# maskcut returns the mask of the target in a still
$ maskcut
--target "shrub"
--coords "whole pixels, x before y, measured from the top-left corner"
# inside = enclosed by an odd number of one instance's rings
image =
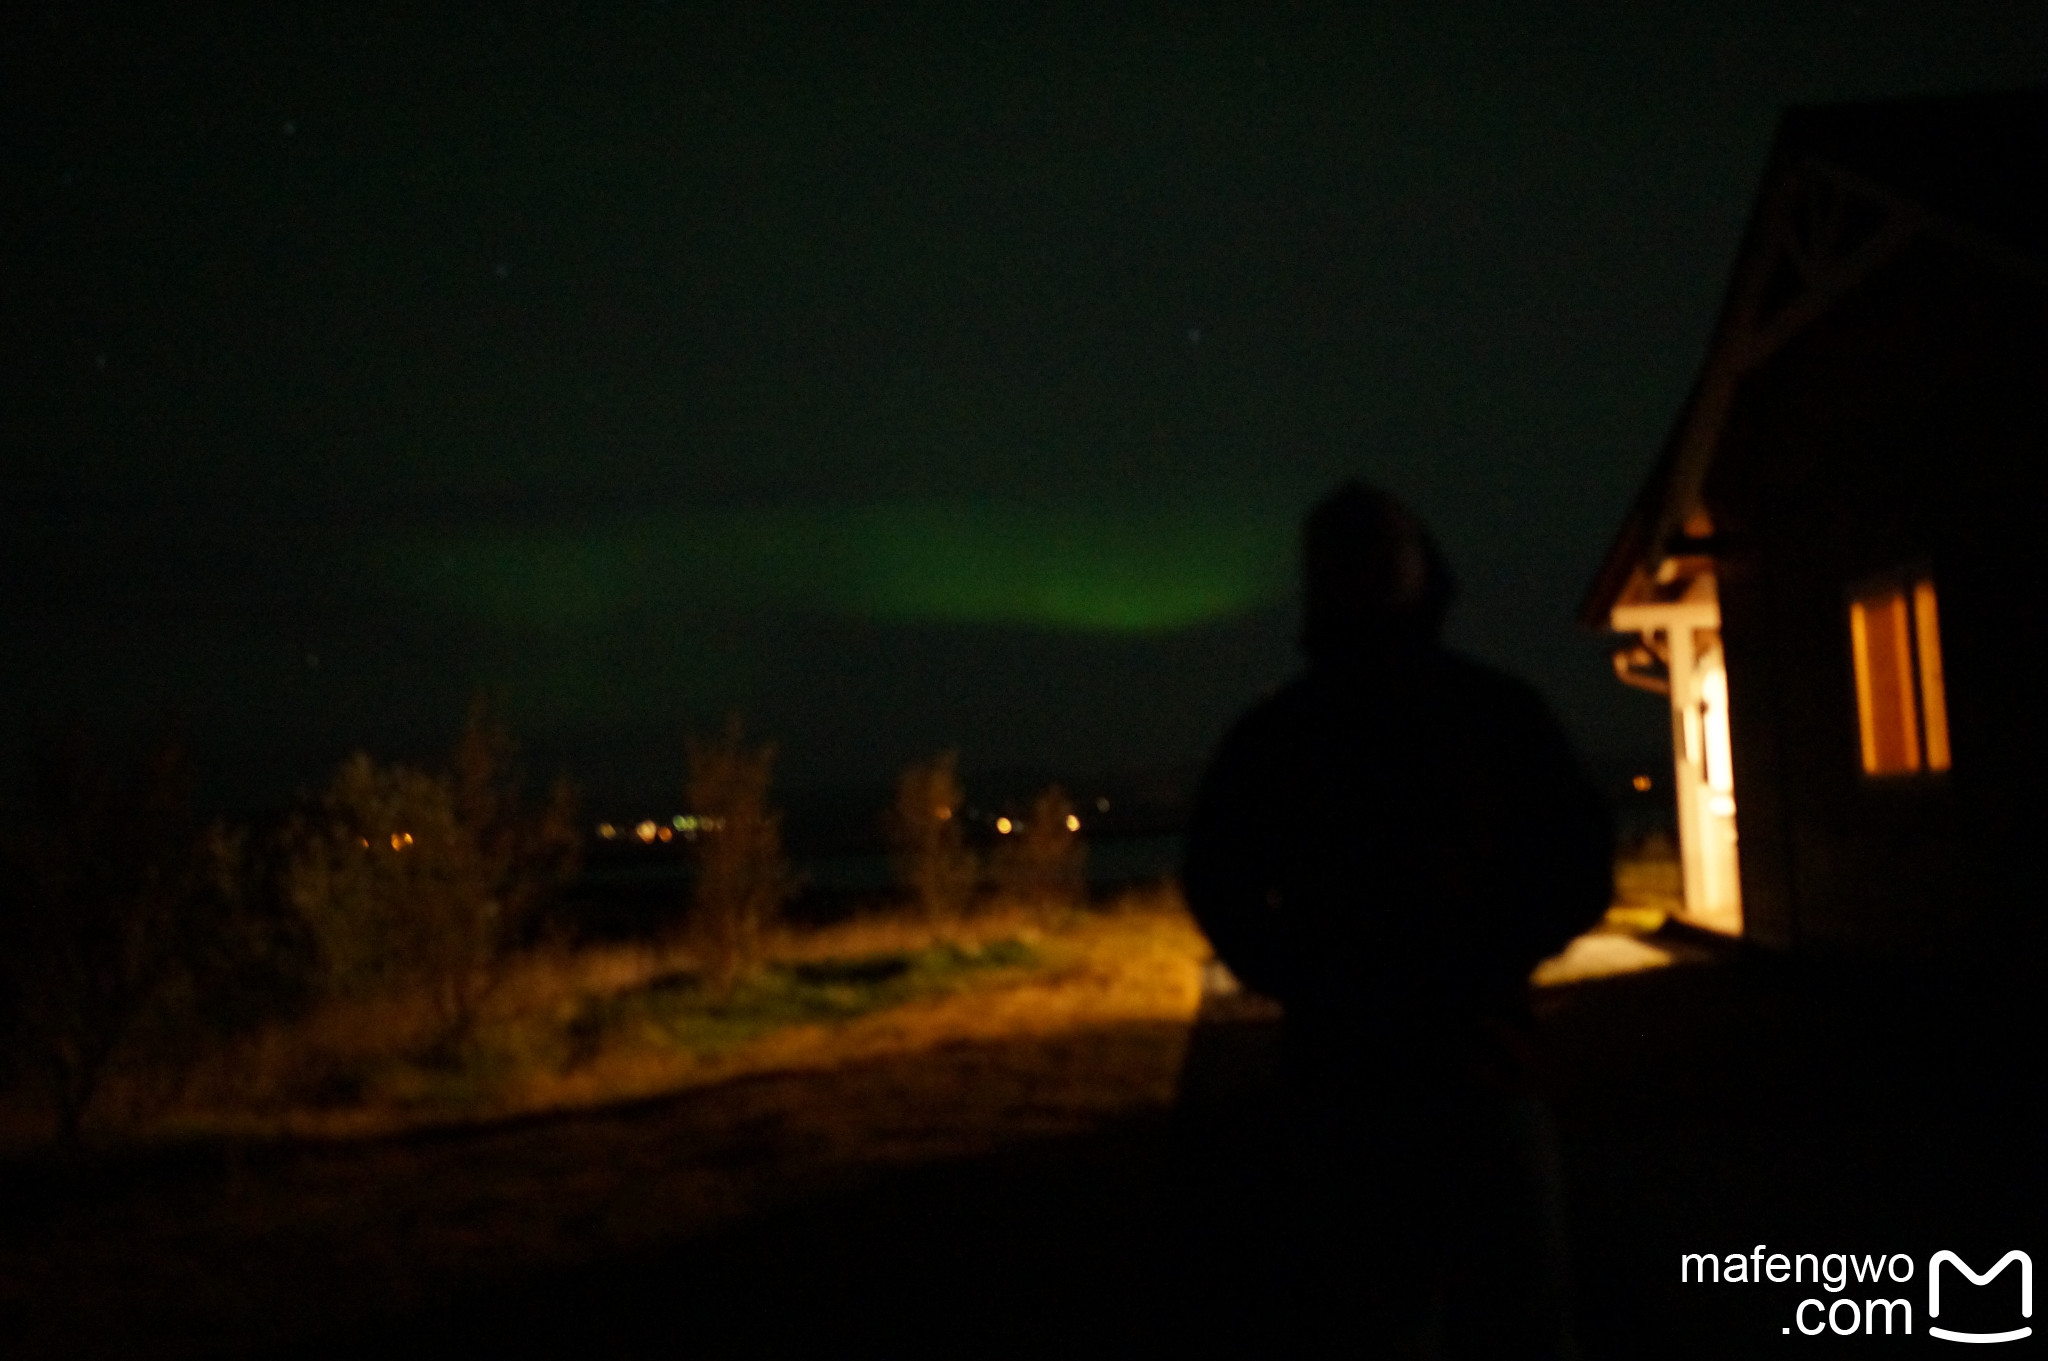
[[[363,752],[346,760],[316,807],[294,823],[286,894],[318,943],[323,990],[332,997],[358,997],[422,988],[430,994],[445,1038],[465,1026],[488,983],[498,944],[497,904],[482,856],[458,818],[449,782],[426,772],[402,766],[380,766]]]
[[[60,1143],[75,1144],[111,1069],[128,1058],[175,1088],[210,1039],[251,1026],[289,1005],[300,951],[248,866],[246,834],[222,825],[203,826],[190,811],[186,764],[176,747],[164,747],[123,777],[95,764],[82,742],[73,741],[39,761],[29,807],[8,832],[0,883],[0,952],[4,952],[9,1029],[21,1069],[45,1081],[54,1105]]]
[[[885,819],[895,872],[919,913],[928,921],[936,923],[958,919],[970,905],[981,875],[978,858],[964,842],[964,791],[957,774],[957,753],[948,749],[929,762],[907,766],[898,779],[895,804]]]
[[[1079,832],[1079,821],[1069,797],[1057,783],[1040,792],[1028,817],[999,843],[992,867],[998,894],[1025,905],[1055,908],[1073,906],[1084,900],[1086,892],[1086,844]]]
[[[687,802],[699,821],[693,844],[697,870],[690,926],[691,943],[718,991],[725,993],[760,963],[765,934],[795,887],[782,850],[780,814],[771,807],[768,797],[775,751],[771,744],[748,748],[736,717],[716,742],[688,741]]]
[[[574,874],[579,852],[572,791],[559,782],[548,806],[534,816],[522,811],[509,738],[480,701],[472,711],[446,776],[403,766],[381,766],[361,752],[346,760],[322,800],[293,823],[285,894],[318,943],[323,989],[337,998],[420,990],[430,1000],[436,1027],[435,1045],[444,1047],[466,1036],[508,953],[519,944],[536,909]]]

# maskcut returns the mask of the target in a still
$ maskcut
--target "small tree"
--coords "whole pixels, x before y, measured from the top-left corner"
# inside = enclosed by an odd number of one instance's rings
[[[556,779],[545,806],[531,813],[524,808],[516,747],[488,699],[481,695],[474,699],[451,761],[450,779],[456,819],[474,845],[495,903],[499,950],[522,944],[543,905],[574,879],[580,867],[582,849],[575,787],[564,777]]]
[[[720,739],[708,743],[689,738],[687,801],[698,822],[693,844],[697,871],[690,931],[693,944],[715,987],[725,992],[759,963],[766,932],[794,887],[783,851],[780,814],[770,806],[769,793],[775,751],[772,744],[747,747],[738,718],[734,716]]]
[[[999,894],[1032,907],[1070,907],[1086,899],[1086,844],[1080,833],[1080,823],[1070,799],[1056,783],[1039,793],[1027,818],[999,843],[992,868]]]
[[[965,914],[980,880],[979,857],[964,843],[964,792],[957,773],[957,752],[948,749],[928,762],[907,766],[898,779],[895,804],[885,819],[896,875],[920,913],[931,923],[951,921]]]

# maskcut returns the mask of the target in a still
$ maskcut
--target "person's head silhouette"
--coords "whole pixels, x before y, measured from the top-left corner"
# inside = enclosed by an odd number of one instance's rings
[[[1386,491],[1349,480],[1313,507],[1302,528],[1304,581],[1302,647],[1312,662],[1336,665],[1365,660],[1396,647],[1436,641],[1455,593],[1455,582],[1447,563],[1420,522]]]

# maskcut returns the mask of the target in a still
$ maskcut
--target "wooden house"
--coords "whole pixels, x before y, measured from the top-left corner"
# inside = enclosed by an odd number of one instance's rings
[[[1687,917],[1780,948],[1929,953],[1971,942],[2010,952],[2036,949],[2048,903],[2040,887],[2048,824],[2044,619],[2048,603],[2048,90],[1793,110],[1783,119],[1705,361],[1671,434],[1586,597],[1582,622],[1626,636],[1614,658],[1620,680],[1670,696]]]

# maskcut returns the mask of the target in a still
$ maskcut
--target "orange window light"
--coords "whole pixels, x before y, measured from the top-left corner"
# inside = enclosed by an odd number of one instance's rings
[[[1916,583],[1914,589],[1915,622],[1918,651],[1921,708],[1925,728],[1927,764],[1931,770],[1944,771],[1950,768],[1951,760],[1936,596],[1932,581],[1923,580]]]
[[[1935,592],[1931,580],[1921,579],[1907,585],[1889,585],[1859,595],[1850,602],[1850,624],[1863,770],[1870,775],[1884,776],[1949,769],[1950,755]]]

